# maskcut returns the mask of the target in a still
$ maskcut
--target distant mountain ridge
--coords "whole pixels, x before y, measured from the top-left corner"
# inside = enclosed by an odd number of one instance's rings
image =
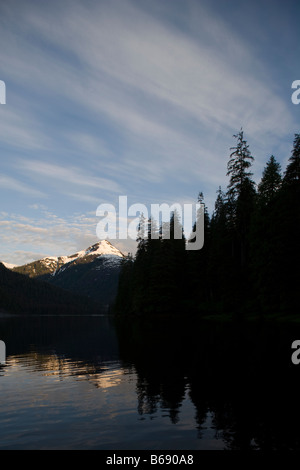
[[[96,258],[103,256],[108,258],[112,257],[112,259],[116,257],[120,259],[124,258],[124,254],[110,243],[108,240],[102,240],[84,250],[82,250],[74,254],[70,255],[54,257],[52,256],[45,257],[39,260],[20,266],[9,267],[11,266],[3,262],[3,264],[7,267],[18,273],[24,274],[30,277],[39,277],[51,274],[54,276],[59,273],[62,267],[71,266],[71,264],[86,263],[90,263]]]
[[[120,270],[122,261],[125,257],[123,253],[106,240],[103,240],[91,246],[72,255],[55,257],[46,257],[23,266],[14,267],[12,271],[18,273],[47,282],[51,284],[76,294],[87,297],[92,300],[96,301],[102,311],[107,311],[109,307],[114,301],[116,295]]]

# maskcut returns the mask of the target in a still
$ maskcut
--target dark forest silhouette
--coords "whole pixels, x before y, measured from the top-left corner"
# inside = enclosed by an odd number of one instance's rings
[[[164,227],[156,227],[156,221],[140,220],[137,252],[134,258],[129,255],[124,261],[119,281],[119,287],[114,309],[117,314],[135,314],[144,315],[184,313],[206,314],[210,313],[231,314],[240,319],[246,314],[271,315],[296,315],[298,306],[299,270],[300,211],[300,134],[295,134],[292,153],[284,173],[273,155],[268,159],[258,186],[253,182],[251,168],[254,161],[242,129],[234,136],[237,145],[232,148],[227,167],[228,185],[225,193],[219,186],[213,214],[209,216],[206,206],[204,213],[204,247],[200,250],[190,251],[185,249],[186,240],[174,237],[176,213],[172,214],[170,222],[170,240],[162,236]],[[203,193],[199,193],[198,201],[205,205]],[[143,236],[144,230],[148,230],[148,239]]]
[[[99,306],[92,300],[84,296],[73,293],[40,280],[32,279],[25,275],[19,273],[13,272],[0,263],[0,313],[36,315],[70,315],[83,315],[99,312]]]

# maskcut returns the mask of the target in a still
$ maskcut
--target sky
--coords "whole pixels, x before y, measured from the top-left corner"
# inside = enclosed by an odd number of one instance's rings
[[[300,106],[292,103],[292,82],[300,79],[300,37],[299,24],[300,4],[298,0],[225,0],[51,0],[0,0],[0,78],[6,85],[6,103],[0,106],[0,260],[19,265],[47,256],[69,255],[99,241],[96,230],[99,219],[96,208],[104,202],[118,208],[119,196],[127,196],[128,204],[141,203],[148,207],[152,204],[196,203],[199,191],[203,192],[208,210],[212,213],[219,185],[225,191],[229,181],[226,175],[230,149],[237,142],[233,136],[242,128],[254,161],[253,178],[257,184],[268,159],[273,154],[284,171],[292,150],[294,134],[300,132]],[[134,252],[136,244],[132,239],[110,241],[125,253]]]

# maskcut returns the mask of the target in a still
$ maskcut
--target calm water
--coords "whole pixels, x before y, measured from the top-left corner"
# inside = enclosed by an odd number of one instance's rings
[[[267,328],[257,325],[233,327],[229,325],[203,324],[164,321],[159,325],[127,320],[116,324],[108,317],[23,317],[0,318],[0,339],[5,340],[7,351],[7,363],[0,367],[0,449],[141,449],[162,450],[181,449],[300,449],[300,435],[300,367],[291,363],[291,344],[294,339],[300,339],[300,328]]]

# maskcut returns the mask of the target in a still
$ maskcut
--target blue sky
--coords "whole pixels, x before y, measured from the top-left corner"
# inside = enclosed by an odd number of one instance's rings
[[[203,191],[208,209],[212,212],[218,186],[225,190],[228,183],[226,168],[231,148],[235,143],[233,136],[242,126],[255,162],[253,167],[254,179],[258,182],[269,155],[274,154],[284,170],[291,153],[294,134],[300,132],[300,105],[294,105],[291,100],[293,80],[300,80],[299,1],[255,0],[250,1],[216,0],[125,0],[51,1],[11,0],[0,4],[0,79],[6,83],[6,105],[0,105],[0,260],[16,264],[22,264],[47,255],[71,254],[96,242],[97,208],[100,203],[111,203],[117,207],[119,195],[127,195],[129,203],[182,203],[196,202],[199,191]],[[125,252],[135,250],[133,241],[120,240],[113,243]]]

